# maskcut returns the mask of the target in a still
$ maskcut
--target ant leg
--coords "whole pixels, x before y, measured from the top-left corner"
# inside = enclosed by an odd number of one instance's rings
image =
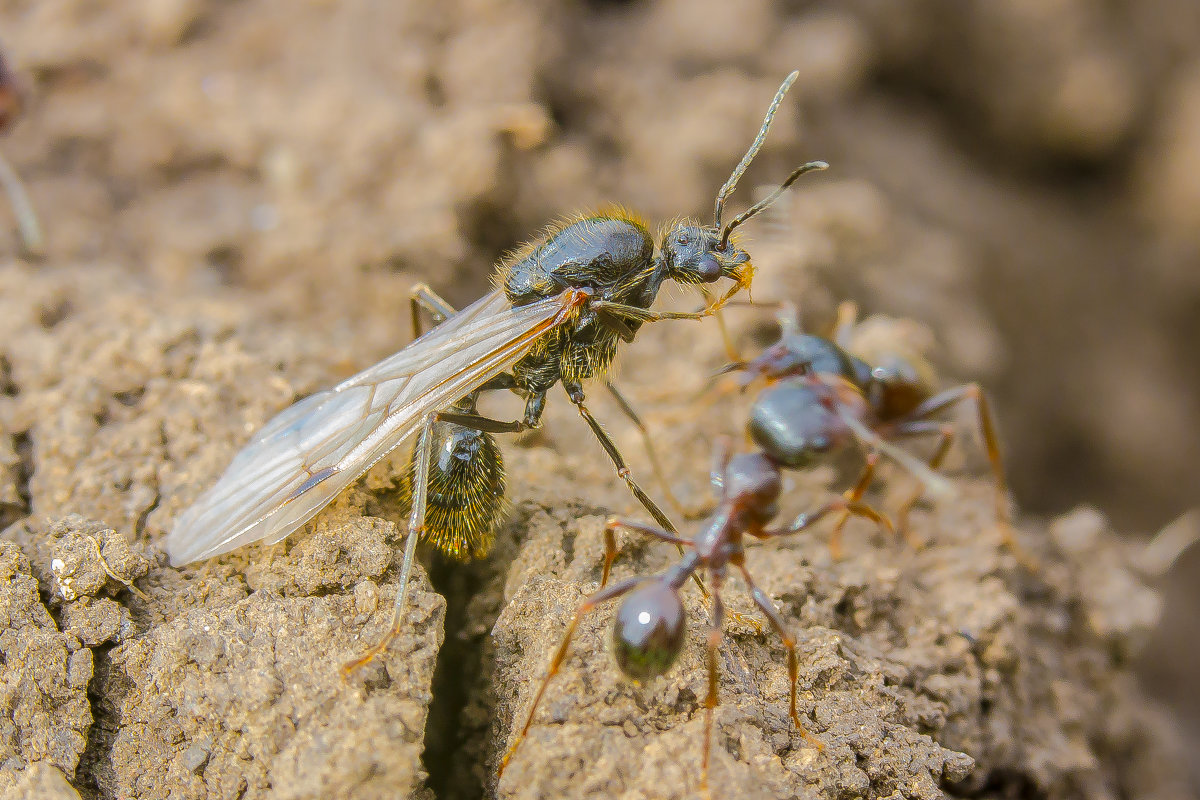
[[[857,305],[851,301],[845,301],[838,306],[833,338],[836,345],[844,350],[849,348],[853,331],[857,323],[857,316],[858,312]]]
[[[908,437],[932,434],[936,433],[940,439],[927,463],[930,469],[937,470],[941,465],[949,451],[956,436],[953,426],[949,424],[937,424],[929,425],[925,419],[899,424],[895,430],[895,435]],[[908,517],[911,510],[923,495],[923,488],[918,486],[896,510],[896,526],[908,543],[915,548],[919,548],[920,542],[916,540],[908,523]]]
[[[420,310],[424,309],[432,318],[435,327],[458,312],[453,306],[439,295],[428,285],[422,282],[415,285],[410,291],[410,313],[414,339],[419,338],[425,332],[422,328]],[[509,373],[501,373],[482,386],[478,387],[479,391],[495,389],[506,389],[515,387],[515,381]]]
[[[721,436],[714,447],[710,471],[710,484],[716,498],[720,499],[724,491],[724,486],[728,465],[731,458],[731,452],[732,444],[729,436]]]
[[[876,467],[880,457],[877,452],[871,451],[865,456],[865,465],[855,485],[844,493],[845,499],[849,502],[856,503],[860,501],[872,481]],[[831,555],[835,560],[841,560],[842,556],[841,539],[844,527],[852,513],[849,509],[842,511],[829,539],[829,547]]]
[[[417,542],[424,529],[431,457],[432,430],[438,415],[429,414],[420,432],[415,451],[417,457],[412,493],[412,506],[408,522],[406,542],[390,628],[377,644],[358,657],[342,666],[341,671],[344,677],[368,663],[384,651],[401,631],[408,584]]]
[[[453,412],[437,412],[438,421],[451,423],[475,430],[488,433],[517,433],[529,430],[530,426],[519,420],[507,422],[493,419],[476,414]]]
[[[787,651],[790,686],[790,696],[789,713],[801,736],[819,749],[823,749],[823,743],[810,733],[799,717],[797,706],[798,665],[795,640],[789,633],[773,602],[755,583],[742,558],[732,563],[738,567],[754,601],[780,637]]]
[[[605,560],[602,576],[601,587],[606,586],[609,577],[611,566],[617,555],[618,549],[615,534],[617,529],[625,529],[677,545],[682,553],[685,547],[692,546],[691,540],[683,538],[675,533],[667,531],[648,525],[611,516],[607,521],[605,528]]]
[[[649,458],[652,470],[668,502],[681,517],[688,518],[687,513],[673,493],[662,467],[648,429],[627,399],[622,395],[611,381],[605,381],[605,386],[616,402],[618,406],[639,431]]]
[[[978,383],[969,383],[943,391],[924,401],[908,415],[908,420],[915,421],[925,419],[960,403],[973,400],[975,404],[977,421],[991,467],[995,484],[995,513],[1004,543],[1027,568],[1037,569],[1036,560],[1019,545],[1011,523],[1006,472],[995,424],[986,394]]]
[[[589,426],[615,467],[617,474],[626,484],[631,492],[661,526],[669,531],[677,533],[677,529],[667,516],[641,488],[633,478],[630,470],[615,443],[595,419],[585,405],[585,396],[581,386],[564,383],[564,388],[581,416]]]
[[[566,657],[571,640],[581,619],[599,605],[623,595],[640,585],[655,578],[633,577],[596,592],[584,600],[578,607],[567,627],[559,646],[552,659],[546,675],[538,688],[523,726],[516,739],[502,759],[497,774],[498,781],[526,736],[534,718],[538,706],[550,681],[558,671]]]
[[[727,358],[732,362],[740,362],[740,355],[733,341],[724,317],[719,307],[713,313],[720,331]],[[697,287],[705,302],[706,307],[713,306],[713,296],[705,286],[699,285]]]
[[[702,786],[705,793],[709,792],[708,779],[714,714],[718,701],[718,689],[719,679],[717,655],[722,639],[724,612],[724,605],[720,597],[721,575],[711,572],[711,593],[712,607],[706,645],[707,649],[708,689],[705,701],[706,714],[702,766]]]
[[[842,496],[827,502],[814,511],[802,513],[786,528],[749,533],[759,539],[768,539],[796,534],[810,527],[832,512],[845,510],[856,515],[869,519],[894,536],[894,527],[888,518],[871,507],[861,502],[848,500]]]
[[[724,303],[724,299],[717,301],[720,305],[709,305],[700,310],[693,312],[673,312],[667,311],[661,312],[651,311],[635,306],[610,301],[600,300],[592,301],[590,305],[593,310],[600,314],[632,320],[642,323],[649,323],[667,320],[699,320],[707,318],[717,312]]]
[[[429,286],[423,282],[415,285],[410,291],[410,307],[414,338],[419,338],[423,333],[420,321],[420,310],[424,309],[432,316],[435,326],[456,313],[455,308],[442,298]]]
[[[87,533],[81,534],[89,540],[92,544],[98,560],[103,570],[109,578],[123,585],[142,600],[146,602],[152,601],[149,595],[135,585],[132,579],[125,579],[114,572],[103,555],[102,550],[102,546],[99,540]]]
[[[18,229],[25,252],[30,256],[39,257],[44,253],[44,239],[38,218],[20,177],[5,158],[0,154],[0,184],[8,195],[17,221]]]

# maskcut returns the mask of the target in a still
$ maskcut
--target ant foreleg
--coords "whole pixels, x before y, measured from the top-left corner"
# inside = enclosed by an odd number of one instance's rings
[[[741,360],[723,315],[719,306],[713,313],[720,333],[727,358],[732,362],[737,362]],[[707,288],[698,284],[697,288],[704,299],[706,307],[712,307],[714,303],[712,295]]]
[[[631,320],[641,323],[650,323],[668,320],[702,320],[717,313],[732,294],[728,293],[713,304],[708,305],[696,312],[652,311],[635,306],[604,300],[593,300],[590,305],[593,310],[599,314]]]
[[[632,577],[597,592],[585,599],[577,608],[552,659],[546,675],[536,693],[525,721],[516,739],[502,759],[497,772],[498,781],[520,745],[524,741],[549,682],[559,670],[567,654],[570,642],[581,619],[599,605],[623,595],[640,585],[655,578]]]
[[[823,749],[823,744],[810,733],[799,717],[797,703],[798,664],[795,641],[788,631],[774,604],[766,594],[757,586],[745,565],[744,560],[733,561],[739,569],[754,601],[780,637],[787,651],[790,688],[789,715],[803,738],[813,744],[819,749]]]

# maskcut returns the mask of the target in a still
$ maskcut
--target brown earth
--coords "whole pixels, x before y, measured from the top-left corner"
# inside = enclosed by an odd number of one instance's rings
[[[513,509],[491,559],[465,568],[431,561],[432,586],[421,571],[404,635],[378,663],[347,683],[336,669],[383,630],[395,585],[399,511],[389,500],[396,465],[383,464],[286,544],[173,570],[155,548],[177,514],[213,479],[252,430],[289,402],[364,367],[408,341],[407,290],[423,279],[460,305],[481,294],[496,256],[563,212],[618,200],[657,220],[710,213],[712,195],[748,142],[779,79],[793,67],[802,74],[739,198],[810,157],[832,162],[751,229],[758,300],[798,300],[810,327],[827,323],[838,300],[921,321],[937,334],[944,373],[983,381],[996,395],[1025,544],[1040,566],[1029,572],[998,546],[986,483],[960,480],[960,496],[916,516],[919,553],[851,524],[846,560],[833,562],[821,533],[753,550],[749,564],[800,640],[802,713],[824,748],[815,750],[789,726],[782,645],[740,622],[727,635],[712,779],[715,795],[851,797],[1196,797],[1193,747],[1139,686],[1135,666],[1185,721],[1199,719],[1195,552],[1185,553],[1158,594],[1136,543],[1112,530],[1153,531],[1196,502],[1200,212],[1200,19],[1191,3],[767,3],[316,3],[167,0],[103,7],[77,0],[0,0],[0,41],[27,90],[24,112],[0,147],[25,180],[48,235],[44,259],[20,259],[14,225],[0,224],[0,688],[0,795],[19,797],[695,796],[705,687],[700,597],[689,589],[690,645],[673,672],[643,688],[621,681],[605,650],[608,610],[583,627],[526,743],[498,786],[493,773],[572,610],[598,580],[605,514],[642,515],[562,396],[552,398],[543,432],[506,445]],[[713,325],[647,328],[626,351],[619,379],[646,418],[684,504],[702,504],[711,441],[740,430],[746,398],[696,399],[725,354]],[[601,391],[591,403],[656,497],[640,439]],[[786,511],[812,507],[846,474],[844,466],[794,476]],[[728,316],[736,346],[749,353],[773,336],[769,312],[737,308]],[[661,569],[674,551],[626,538],[618,575]],[[976,472],[979,448],[966,437],[955,472]],[[734,610],[752,611],[736,581],[726,590]],[[489,409],[501,417],[520,407],[504,397]],[[1041,522],[1081,501],[1100,506]]]

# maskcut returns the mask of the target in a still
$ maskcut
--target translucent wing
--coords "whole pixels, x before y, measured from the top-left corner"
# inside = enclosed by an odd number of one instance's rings
[[[428,414],[443,409],[516,362],[547,331],[567,320],[580,298],[572,291],[514,309],[498,289],[451,317],[397,353],[328,390],[299,401],[270,420],[236,456],[219,480],[179,516],[165,543],[172,564],[179,565],[221,554],[256,541],[278,542],[307,521],[353,481],[420,427]]]

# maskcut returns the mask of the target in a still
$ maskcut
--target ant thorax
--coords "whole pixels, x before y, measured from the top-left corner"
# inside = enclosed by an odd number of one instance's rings
[[[550,227],[540,238],[521,247],[504,259],[497,271],[497,281],[514,307],[557,295],[567,288],[590,288],[597,299],[645,309],[653,303],[664,276],[655,268],[653,240],[645,223],[624,209],[615,208],[593,215],[580,215]],[[632,335],[641,325],[635,320],[623,320],[616,324],[605,325],[595,312],[585,307],[572,322],[555,330],[514,366],[513,374],[519,384],[528,391],[544,391],[560,380],[573,385],[606,372],[615,357],[622,326]]]

